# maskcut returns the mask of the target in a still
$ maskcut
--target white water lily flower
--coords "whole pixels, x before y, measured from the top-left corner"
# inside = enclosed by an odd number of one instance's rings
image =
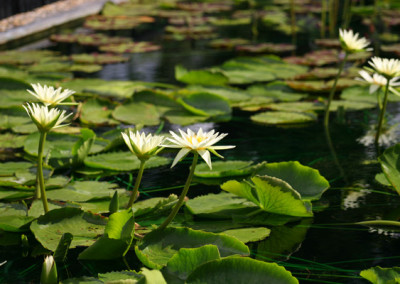
[[[46,85],[42,86],[39,84],[31,84],[34,90],[34,92],[30,91],[32,90],[27,90],[27,91],[41,101],[44,105],[49,106],[54,106],[58,104],[59,104],[70,96],[76,92],[65,88],[64,92],[60,86],[57,90],[52,87]]]
[[[400,76],[400,60],[396,59],[390,59],[377,57],[373,57],[369,63],[375,70],[378,73],[388,79],[391,79],[395,77]]]
[[[363,51],[368,51],[373,49],[366,49],[366,48],[370,43],[367,39],[363,37],[359,37],[359,33],[355,33],[351,30],[349,30],[339,29],[339,37],[343,50],[344,50],[350,53],[358,52]]]
[[[380,88],[382,87],[386,87],[387,81],[387,79],[383,76],[377,73],[375,73],[371,76],[367,71],[363,70],[362,69],[359,73],[361,77],[362,78],[356,78],[356,80],[366,82],[371,85],[370,86],[369,93],[371,94],[375,92]],[[400,95],[393,87],[395,86],[399,86],[400,82],[396,81],[400,79],[400,77],[395,77],[390,80],[389,85],[389,90],[396,94],[396,95]]]
[[[46,256],[46,257],[43,264],[42,269],[41,275],[41,279],[40,283],[45,284],[51,284],[58,283],[58,279],[57,272],[56,264],[52,255],[48,255],[50,256]]]
[[[156,135],[149,134],[146,136],[144,132],[141,133],[137,131],[134,133],[130,129],[128,133],[121,133],[124,140],[131,152],[135,154],[140,160],[144,159],[146,160],[157,153],[162,148],[159,148],[160,144],[165,140],[165,137]]]
[[[66,112],[55,108],[50,109],[46,106],[41,105],[32,103],[33,104],[27,104],[23,106],[32,120],[36,125],[41,132],[48,132],[53,128],[57,128],[62,127],[67,125],[61,125],[72,113],[65,115]]]
[[[225,146],[212,146],[216,143],[223,139],[227,134],[224,133],[220,134],[217,132],[216,134],[214,130],[204,133],[201,127],[196,134],[192,130],[188,129],[186,133],[179,129],[181,136],[180,137],[172,131],[169,131],[174,138],[166,138],[173,144],[163,145],[161,146],[172,148],[182,148],[178,153],[173,162],[171,168],[175,166],[177,162],[187,155],[189,152],[194,151],[198,153],[208,165],[210,169],[212,169],[210,153],[211,152],[217,156],[222,158],[224,158],[215,151],[218,150],[230,149],[236,147],[231,145]]]

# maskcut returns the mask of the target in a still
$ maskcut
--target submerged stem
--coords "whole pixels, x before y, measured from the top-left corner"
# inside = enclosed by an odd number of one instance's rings
[[[137,176],[132,194],[128,203],[127,208],[133,207],[132,206],[137,197],[139,190],[139,188],[143,174],[144,170],[144,165],[145,167],[146,160],[142,160],[140,166],[139,171]]]
[[[44,211],[46,214],[49,210],[46,194],[43,172],[43,156],[44,146],[47,134],[46,132],[40,132],[40,136],[38,152],[38,161],[37,172],[40,190],[41,197],[43,205]]]
[[[329,125],[329,116],[331,101],[333,100],[334,94],[336,90],[337,83],[344,68],[345,63],[347,59],[348,54],[345,51],[345,56],[341,64],[340,65],[339,70],[337,74],[333,85],[329,95],[328,102],[326,106],[325,113],[324,121],[324,125],[327,129]]]
[[[377,132],[375,138],[375,145],[379,145],[379,137],[381,132],[384,116],[386,109],[389,88],[390,80],[391,79],[387,78],[386,88],[385,91],[383,103],[382,108],[380,112],[380,116],[379,119]]]
[[[197,163],[198,157],[198,153],[194,151],[194,155],[192,164],[190,168],[190,171],[188,176],[183,190],[179,198],[178,202],[175,206],[170,214],[167,218],[157,229],[158,230],[162,230],[166,228],[174,218],[183,204],[185,198],[189,189],[194,173]]]

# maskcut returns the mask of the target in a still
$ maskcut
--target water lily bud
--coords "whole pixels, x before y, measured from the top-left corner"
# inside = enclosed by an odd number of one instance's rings
[[[52,255],[46,257],[42,267],[41,279],[40,283],[43,284],[57,284],[58,282],[57,277],[58,279],[57,272],[56,264]]]

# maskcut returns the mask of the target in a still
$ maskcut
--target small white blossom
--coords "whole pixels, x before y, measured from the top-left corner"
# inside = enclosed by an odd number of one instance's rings
[[[359,37],[359,33],[355,33],[351,30],[349,30],[339,29],[339,37],[341,44],[342,48],[346,51],[350,53],[358,52],[363,51],[368,51],[372,49],[366,49],[366,48],[370,43],[367,39],[363,37]]]
[[[130,131],[127,133],[121,133],[124,140],[131,152],[135,154],[139,159],[149,159],[152,155],[156,154],[159,149],[160,144],[164,141],[165,137],[161,136],[149,134],[146,136],[144,132],[141,133],[137,131],[136,133]]]
[[[356,78],[356,80],[362,81],[367,83],[371,85],[369,90],[370,94],[374,93],[375,92],[380,88],[382,87],[386,87],[387,81],[387,79],[383,76],[377,73],[375,73],[371,76],[367,71],[363,70],[362,69],[359,73],[361,77],[362,78]],[[396,78],[392,78],[389,82],[389,90],[396,94],[396,95],[400,95],[393,87],[395,86],[399,86],[400,82],[396,82],[400,79],[400,77],[394,77]]]
[[[392,79],[392,78],[400,76],[400,60],[396,59],[390,59],[377,57],[373,57],[369,63],[375,70],[378,73],[388,79]]]
[[[46,85],[42,86],[39,84],[31,84],[34,90],[34,92],[30,91],[32,90],[27,90],[27,91],[41,101],[44,105],[49,106],[54,106],[58,104],[59,104],[70,96],[75,93],[74,91],[66,89],[63,92],[61,87],[57,88],[59,89],[54,89],[54,88]]]
[[[169,131],[174,138],[168,138],[166,139],[173,144],[161,145],[165,147],[176,148],[182,148],[178,153],[173,162],[172,167],[190,152],[193,151],[197,152],[203,159],[206,162],[210,169],[212,169],[210,153],[211,152],[219,157],[224,158],[215,151],[234,148],[235,146],[230,145],[224,146],[212,146],[216,143],[222,139],[228,134],[224,134],[215,133],[214,130],[204,133],[201,127],[196,134],[192,130],[188,129],[186,133],[179,129],[181,136],[180,137],[172,131]]]
[[[66,126],[61,124],[73,113],[65,115],[66,111],[60,111],[59,109],[55,108],[50,109],[46,106],[41,105],[32,103],[33,104],[27,104],[23,106],[32,120],[36,125],[41,132],[47,132],[54,128]]]

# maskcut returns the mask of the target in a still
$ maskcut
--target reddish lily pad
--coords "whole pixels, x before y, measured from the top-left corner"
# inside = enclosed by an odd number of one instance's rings
[[[216,18],[206,17],[195,16],[191,17],[176,17],[170,18],[168,19],[168,23],[171,25],[175,25],[179,26],[184,25],[196,25],[196,26],[200,25],[204,25],[210,23],[210,21],[214,20]]]
[[[110,64],[128,61],[127,57],[111,54],[107,54],[93,53],[91,54],[75,54],[71,55],[71,60],[77,63],[86,64],[99,64],[101,65],[106,64]]]
[[[160,49],[161,47],[150,42],[131,42],[133,43],[117,44],[113,44],[102,46],[98,49],[105,52],[122,53],[140,53],[156,51]]]
[[[181,10],[197,12],[208,13],[216,13],[225,11],[229,11],[233,8],[230,4],[222,3],[209,3],[189,2],[180,2],[182,3],[177,3],[177,8],[181,9]]]
[[[167,33],[176,34],[193,35],[206,34],[210,34],[213,32],[213,28],[209,26],[205,26],[204,25],[200,26],[179,26],[181,27],[173,26],[167,26],[166,25],[165,30]]]
[[[321,47],[330,48],[340,48],[341,46],[340,41],[337,39],[316,39],[315,42],[315,44]]]
[[[296,48],[294,45],[290,44],[284,44],[264,43],[259,43],[261,44],[245,45],[240,45],[236,47],[236,51],[250,53],[285,53],[294,51]]]
[[[84,24],[85,27],[90,28],[96,30],[129,30],[134,28],[138,26],[143,23],[152,23],[156,20],[154,18],[147,16],[134,17],[122,16],[106,16],[96,15],[87,18]]]
[[[220,39],[216,39],[211,41],[209,44],[212,48],[227,49],[232,49],[239,45],[242,45],[250,43],[251,42],[247,39],[239,38],[222,38]]]
[[[323,81],[286,81],[286,84],[291,88],[295,90],[309,92],[329,92],[332,88],[333,84],[333,80],[327,82]],[[339,79],[336,88],[337,92],[351,86],[358,85],[360,84],[360,82],[355,80],[348,79],[342,78],[343,79]]]

